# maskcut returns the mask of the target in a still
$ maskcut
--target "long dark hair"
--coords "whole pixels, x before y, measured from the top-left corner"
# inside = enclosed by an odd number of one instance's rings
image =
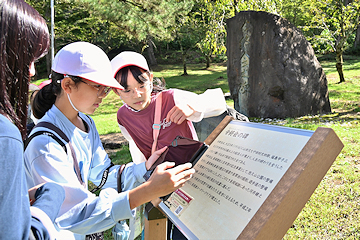
[[[116,73],[115,78],[126,90],[128,85],[127,83],[127,79],[129,70],[138,83],[142,84],[143,83],[147,81],[147,79],[141,76],[143,72],[142,72],[139,67],[133,66],[128,66],[121,69]],[[152,92],[155,93],[160,92],[166,89],[166,87],[165,89],[166,84],[164,79],[155,78],[154,76],[153,81],[153,88]],[[145,71],[148,76],[150,79],[150,71]]]
[[[19,129],[24,140],[26,136],[27,106],[28,104],[29,72],[29,68],[31,63],[45,55],[49,47],[49,34],[46,22],[42,16],[33,8],[22,0],[1,0],[0,5],[1,22],[0,25],[0,100],[0,113],[12,121]]]

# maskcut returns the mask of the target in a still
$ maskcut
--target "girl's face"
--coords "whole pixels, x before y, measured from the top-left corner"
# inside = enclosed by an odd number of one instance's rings
[[[108,92],[109,92],[109,88],[102,85],[99,85],[95,83],[85,79],[81,79],[74,89],[74,91],[70,96],[71,100],[76,108],[80,111],[87,114],[92,114],[99,107],[101,102],[104,97],[106,97]],[[75,85],[74,81],[72,83]]]
[[[143,83],[139,83],[134,77],[130,71],[128,71],[127,84],[127,88],[124,90],[117,90],[118,94],[125,103],[132,108],[136,110],[142,110],[149,106],[149,105],[151,101],[152,83],[152,74],[150,74],[150,79],[148,76],[145,71],[142,70],[143,74],[141,75],[148,80]]]

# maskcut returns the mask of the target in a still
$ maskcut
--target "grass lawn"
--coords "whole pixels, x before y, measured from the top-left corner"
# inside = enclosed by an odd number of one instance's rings
[[[345,56],[344,71],[346,82],[338,85],[339,79],[335,67],[335,61],[322,61],[321,64],[327,76],[332,113],[325,115],[305,116],[294,119],[260,119],[252,118],[251,121],[297,128],[314,130],[319,126],[333,128],[344,144],[344,148],[331,167],[283,239],[360,239],[360,175],[359,171],[360,167],[359,157],[360,149],[359,139],[360,133],[359,123],[360,115],[359,99],[360,95],[360,57]],[[168,88],[179,88],[200,93],[209,88],[221,87],[224,93],[229,91],[225,64],[213,65],[205,71],[203,64],[188,64],[188,76],[181,76],[183,67],[176,65],[162,65],[155,69],[154,75],[159,78],[164,77]],[[122,104],[115,94],[111,93],[103,102],[100,108],[92,115],[97,125],[100,134],[119,132],[116,120],[116,111]],[[127,147],[123,147],[122,153],[112,156],[113,162],[124,161],[130,160]],[[107,231],[107,239],[112,239]],[[229,106],[233,106],[232,102],[228,101]]]

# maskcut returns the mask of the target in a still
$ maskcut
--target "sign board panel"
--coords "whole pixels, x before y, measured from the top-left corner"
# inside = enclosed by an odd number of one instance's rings
[[[293,222],[341,150],[343,145],[331,128],[319,128],[315,132],[306,130],[232,120],[220,129],[212,141],[209,148],[194,167],[197,171],[184,187],[173,193],[167,201],[163,202],[158,205],[189,239],[281,239]]]

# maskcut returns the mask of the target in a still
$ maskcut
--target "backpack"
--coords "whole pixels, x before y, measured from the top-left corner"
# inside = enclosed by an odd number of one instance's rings
[[[67,149],[66,145],[69,145],[74,163],[74,168],[78,178],[79,182],[84,186],[86,186],[81,177],[80,171],[75,153],[75,152],[71,143],[67,136],[57,127],[51,123],[49,122],[38,122],[33,129],[40,127],[48,128],[56,133],[60,136],[62,140],[61,140],[53,133],[49,131],[44,130],[42,131],[38,131],[31,135],[25,140],[24,145],[24,152],[31,140],[35,137],[39,135],[47,135],[54,139],[57,143],[58,142],[67,154]],[[99,185],[90,191],[90,192],[94,193],[102,187],[106,182],[109,170],[115,164],[111,163],[109,167],[105,170],[103,174],[102,179]]]
[[[47,131],[38,131],[31,135],[25,140],[24,145],[24,152],[27,147],[30,141],[35,137],[39,135],[47,135],[51,137],[60,144],[63,149],[67,154],[67,149],[66,145],[69,145],[71,152],[74,164],[74,168],[78,178],[80,182],[84,187],[85,185],[81,177],[80,171],[75,153],[71,143],[67,136],[57,127],[51,123],[47,122],[40,122],[32,128],[41,127],[47,128],[57,133],[62,139],[61,141],[53,132]],[[90,191],[90,192],[94,193],[102,187],[106,182],[110,168],[115,165],[112,162],[110,165],[103,173],[102,179],[99,185]],[[86,235],[85,240],[104,240],[104,232],[97,232],[99,233],[94,233]],[[122,164],[119,169],[117,179],[117,186],[119,194],[122,191],[121,186],[121,174],[125,167],[125,164]]]

